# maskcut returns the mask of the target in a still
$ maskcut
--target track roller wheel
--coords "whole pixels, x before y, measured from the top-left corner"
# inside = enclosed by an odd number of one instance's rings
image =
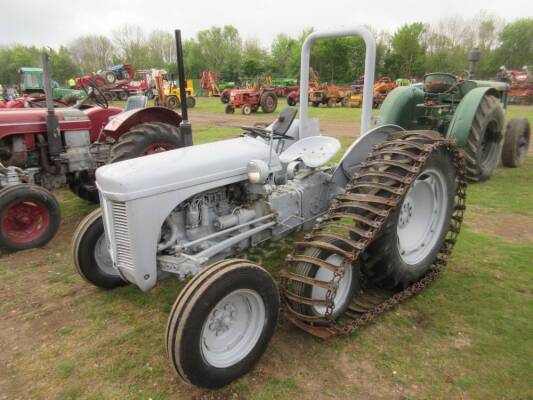
[[[530,141],[531,129],[529,122],[526,118],[513,118],[507,123],[503,148],[502,153],[502,163],[504,166],[514,168],[519,167],[526,161]]]
[[[504,113],[499,101],[495,96],[489,95],[485,95],[481,100],[473,120],[464,150],[466,166],[466,176],[469,181],[474,182],[478,182],[486,180],[493,175],[499,162],[502,150],[503,138]]]
[[[263,354],[273,334],[277,322],[279,310],[279,294],[274,280],[266,270],[246,260],[232,259],[218,262],[199,273],[183,288],[171,310],[166,331],[166,347],[168,356],[172,366],[180,378],[189,383],[204,388],[218,388],[228,384],[248,372]]]
[[[12,251],[22,250],[44,246],[55,236],[60,224],[60,207],[54,196],[47,190],[39,186],[31,184],[20,184],[6,187],[0,191],[0,247]]]
[[[74,233],[71,246],[74,263],[79,274],[88,282],[102,289],[110,289],[128,284],[122,278],[114,267],[107,247],[104,229],[101,209],[98,208],[85,217],[80,223]]]

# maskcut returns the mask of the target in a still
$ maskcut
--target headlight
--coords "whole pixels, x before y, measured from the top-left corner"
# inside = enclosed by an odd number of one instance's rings
[[[268,166],[264,161],[260,160],[253,160],[248,163],[247,168],[247,172],[249,181],[254,184],[261,184],[265,183],[267,179],[269,174],[269,170]]]

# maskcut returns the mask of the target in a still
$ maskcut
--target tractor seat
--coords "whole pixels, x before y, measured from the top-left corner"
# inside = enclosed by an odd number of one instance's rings
[[[272,127],[272,130],[274,134],[285,136],[295,118],[298,110],[295,108],[290,108],[290,107],[282,110],[279,114]]]
[[[312,136],[301,139],[292,145],[279,156],[280,162],[287,164],[298,159],[300,159],[307,167],[315,168],[323,165],[329,161],[339,150],[341,146],[340,142],[336,138],[325,136]]]
[[[136,109],[141,109],[146,107],[147,105],[147,97],[143,95],[134,95],[136,96],[132,96],[128,97],[128,98],[124,112]]]

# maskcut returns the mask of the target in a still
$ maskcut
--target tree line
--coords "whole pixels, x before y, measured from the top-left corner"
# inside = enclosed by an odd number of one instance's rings
[[[393,33],[383,32],[374,32],[377,39],[377,76],[389,76],[393,78],[421,78],[425,72],[444,71],[462,75],[467,67],[467,54],[472,47],[481,49],[481,59],[478,65],[478,78],[490,78],[495,76],[499,66],[504,65],[510,68],[520,68],[533,62],[533,18],[524,18],[507,22],[493,15],[482,13],[471,19],[459,17],[445,18],[433,24],[418,22],[403,25]],[[215,26],[197,33],[195,37],[183,42],[187,78],[199,78],[202,70],[220,71],[223,80],[229,81],[265,75],[276,77],[298,77],[301,46],[306,36],[311,32],[311,28],[294,37],[281,33],[276,36],[269,48],[264,48],[255,39],[244,39],[236,28],[230,25],[221,27]],[[98,35],[86,35],[78,37],[55,49],[46,49],[50,54],[50,67],[53,78],[61,82],[73,77],[91,73],[115,64],[130,63],[136,69],[159,68],[176,74],[175,45],[173,33],[157,30],[146,34],[140,26],[124,25],[108,36]],[[360,37],[318,41],[312,50],[311,64],[324,82],[348,83],[364,73],[364,43]],[[39,66],[43,48],[14,44],[0,47],[0,83],[17,84],[17,69],[22,66]]]

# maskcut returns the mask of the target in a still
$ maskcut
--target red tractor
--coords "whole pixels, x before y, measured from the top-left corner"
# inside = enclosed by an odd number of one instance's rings
[[[275,111],[277,106],[278,98],[275,92],[271,90],[263,88],[247,88],[245,89],[232,89],[230,95],[230,100],[225,109],[226,114],[230,114],[234,113],[236,108],[241,108],[244,115],[249,115],[253,112],[257,111],[260,106],[263,113],[271,113]]]
[[[88,91],[88,98],[97,105],[89,105],[85,102],[69,108],[55,108],[50,95],[50,84],[48,72],[48,59],[45,54],[42,61],[45,69],[46,108],[31,108],[7,109],[0,112],[0,247],[13,251],[42,246],[52,239],[59,226],[60,214],[58,203],[50,191],[66,184],[80,197],[89,201],[98,202],[98,195],[94,175],[96,168],[104,164],[185,146],[180,126],[182,119],[176,112],[162,107],[145,108],[146,100],[145,96],[131,97],[125,111],[115,107],[109,107],[103,93],[94,82],[85,82],[83,87]]]

